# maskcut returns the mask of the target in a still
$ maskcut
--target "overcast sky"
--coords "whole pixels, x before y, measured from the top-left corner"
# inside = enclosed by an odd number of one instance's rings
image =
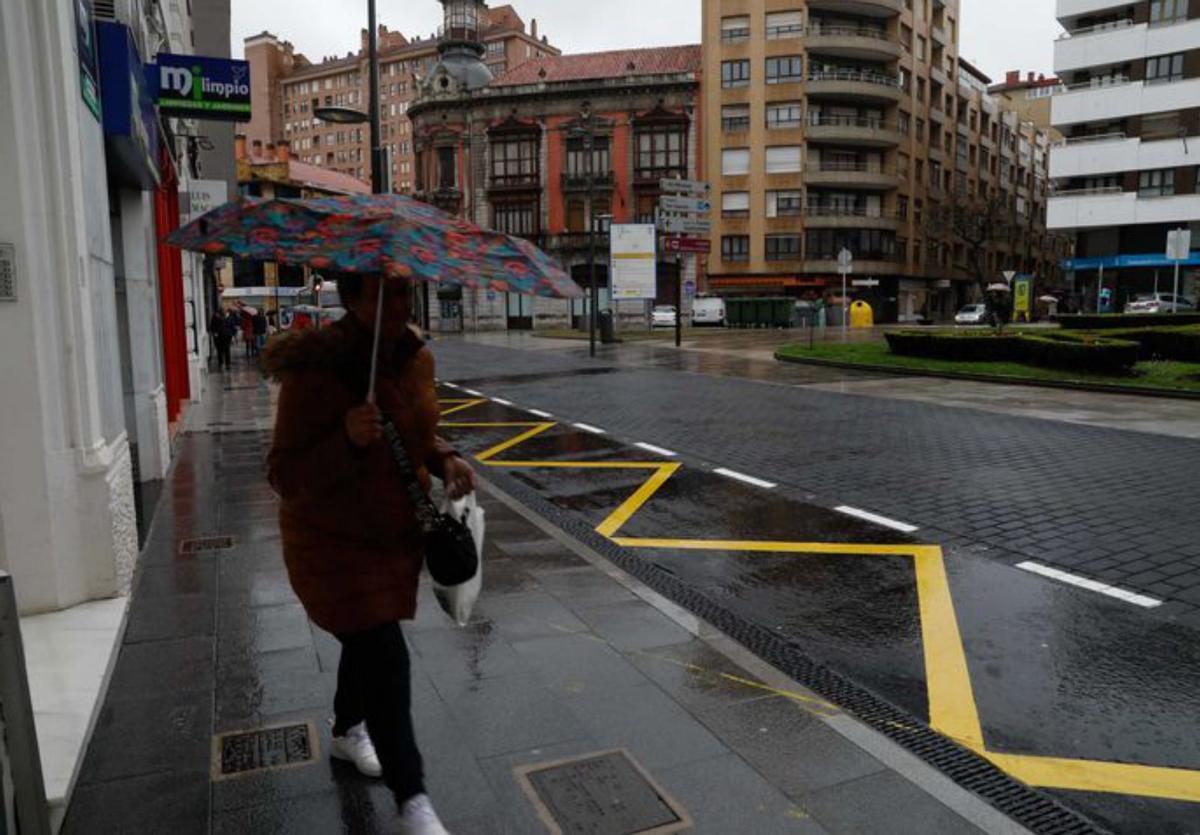
[[[553,44],[568,52],[700,42],[700,0],[695,0],[511,0],[526,22],[536,17],[541,33],[549,36]],[[1061,30],[1053,16],[1054,4],[1046,0],[962,0],[961,55],[998,81],[1009,68],[1051,72],[1053,40]],[[267,30],[293,43],[312,60],[356,49],[366,18],[366,0],[232,0],[234,55],[241,56],[243,38]],[[380,22],[409,36],[431,34],[440,22],[441,6],[436,0],[378,0]]]

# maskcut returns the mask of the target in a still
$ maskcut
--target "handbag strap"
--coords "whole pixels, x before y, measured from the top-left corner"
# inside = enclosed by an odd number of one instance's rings
[[[393,421],[385,416],[382,424],[385,438],[390,448],[395,462],[403,480],[418,521],[423,531],[427,534],[434,532],[440,514],[422,486],[410,456]]]

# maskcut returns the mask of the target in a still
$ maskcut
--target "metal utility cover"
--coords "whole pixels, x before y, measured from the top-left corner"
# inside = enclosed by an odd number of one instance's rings
[[[609,751],[563,761],[523,767],[516,770],[517,778],[535,806],[542,820],[553,835],[663,835],[680,832],[693,826],[685,811],[652,781],[646,772],[624,751]]]
[[[226,550],[233,548],[235,541],[233,536],[218,536],[203,538],[189,539],[180,541],[179,554],[192,554],[209,551]]]
[[[219,781],[259,772],[302,766],[316,761],[319,747],[314,726],[310,722],[269,727],[255,730],[226,733],[214,738],[212,770],[212,780]]]
[[[16,252],[14,244],[0,243],[0,301],[17,301],[16,286]]]

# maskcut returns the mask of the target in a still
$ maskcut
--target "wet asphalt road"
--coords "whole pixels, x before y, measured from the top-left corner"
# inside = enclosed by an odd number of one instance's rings
[[[1128,484],[1129,514],[1110,512],[1097,521],[1108,554],[1156,548],[1131,518],[1148,511],[1145,494],[1179,502],[1174,481],[1191,482],[1179,457],[1189,442],[955,410],[944,410],[793,388],[750,386],[740,372],[763,376],[763,364],[692,354],[673,359],[651,348],[634,361],[590,363],[577,352],[522,352],[445,342],[437,344],[440,377],[516,405],[465,402],[448,406],[446,434],[463,449],[518,480],[557,507],[609,536],[738,615],[766,628],[866,688],[988,757],[1017,778],[1046,788],[1068,805],[1120,833],[1200,833],[1200,643],[1186,599],[1152,612],[1014,569],[1011,563],[1032,556],[1054,564],[1054,555],[1037,551],[1037,519],[1007,528],[1023,545],[1009,548],[995,532],[976,538],[961,518],[930,525],[924,515],[901,514],[908,503],[934,493],[929,509],[996,503],[996,481],[1054,478],[1053,468],[1074,457],[1071,476],[1087,465],[1112,502],[1122,502],[1120,469],[1130,467],[1141,482]],[[948,425],[953,445],[963,433],[984,442],[973,451],[1006,467],[964,469],[955,452],[928,445],[925,437]],[[828,507],[845,502],[919,525],[912,537],[833,512]],[[874,553],[908,543],[942,546],[945,569],[921,573],[907,553]],[[1038,496],[1045,519],[1070,518],[1079,497]],[[653,469],[612,469],[613,462],[672,463],[683,464],[647,491]],[[780,483],[770,490],[715,475],[717,464]],[[783,371],[792,386],[829,381],[829,373],[816,368]],[[1163,550],[1186,568],[1190,556],[1174,552],[1182,530],[1156,537]],[[680,453],[674,460],[630,446],[640,440]],[[1149,456],[1158,471],[1146,473],[1146,463],[1112,458],[1131,450]],[[973,743],[961,714],[976,717],[983,739]],[[761,541],[794,544],[791,553],[746,546]],[[602,437],[570,425],[577,420],[618,434]],[[935,573],[948,590],[949,605],[939,601]],[[497,445],[529,432],[527,440],[496,452]],[[449,400],[477,400],[461,391],[444,391]],[[1106,458],[1094,455],[1097,434],[1102,432]],[[848,546],[844,553],[819,553],[823,545]],[[965,676],[955,675],[955,657],[965,658]],[[523,409],[543,409],[556,417],[543,419]]]

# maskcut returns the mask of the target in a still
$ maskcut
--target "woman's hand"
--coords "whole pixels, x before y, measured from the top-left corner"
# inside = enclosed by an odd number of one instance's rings
[[[476,475],[470,464],[462,458],[456,455],[445,458],[443,466],[443,480],[448,497],[452,500],[458,500],[476,491],[477,484]]]
[[[382,414],[376,405],[367,402],[362,405],[354,408],[346,413],[344,420],[345,433],[351,444],[360,449],[364,449],[383,438]]]

